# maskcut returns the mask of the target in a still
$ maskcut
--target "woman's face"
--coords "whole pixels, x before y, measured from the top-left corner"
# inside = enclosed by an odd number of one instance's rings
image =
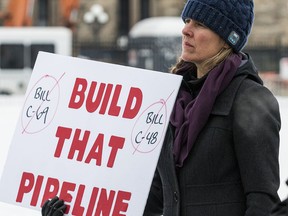
[[[211,30],[205,26],[203,24],[191,19],[185,19],[185,25],[182,31],[182,51],[181,58],[185,61],[193,62],[197,65],[199,65],[204,61],[212,57],[218,53],[224,46],[225,42],[215,33]]]

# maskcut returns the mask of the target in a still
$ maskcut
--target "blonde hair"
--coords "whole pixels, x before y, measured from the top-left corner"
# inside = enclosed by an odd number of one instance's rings
[[[223,61],[233,53],[232,47],[226,48],[223,47],[216,55],[204,61],[201,66],[203,68],[205,68],[206,72],[210,71],[212,69],[222,62]],[[191,62],[187,62],[180,58],[179,58],[177,63],[170,68],[170,72],[175,74],[181,69],[189,70],[193,69],[197,69],[196,65],[195,64]]]

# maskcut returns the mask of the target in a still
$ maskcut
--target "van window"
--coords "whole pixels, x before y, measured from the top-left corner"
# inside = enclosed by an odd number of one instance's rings
[[[22,44],[1,44],[0,49],[0,60],[1,58],[0,65],[1,69],[23,69],[24,67],[24,45]]]
[[[33,68],[39,51],[49,52],[51,53],[55,53],[55,45],[53,44],[31,44],[31,63],[30,61],[31,68]]]
[[[2,92],[8,94],[24,94],[28,85],[32,71],[39,51],[54,53],[68,56],[72,55],[73,43],[72,45],[73,33],[69,28],[63,27],[34,26],[22,28],[0,27],[0,96]]]

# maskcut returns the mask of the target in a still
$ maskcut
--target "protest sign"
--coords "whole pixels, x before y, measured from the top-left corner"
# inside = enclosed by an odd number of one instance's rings
[[[182,78],[176,75],[134,68],[41,52],[38,56],[25,97],[24,102],[10,147],[0,184],[0,201],[39,210],[44,201],[56,195],[65,200],[68,207],[66,215],[105,215],[109,216],[126,215],[132,216],[142,215],[168,124],[169,119]]]

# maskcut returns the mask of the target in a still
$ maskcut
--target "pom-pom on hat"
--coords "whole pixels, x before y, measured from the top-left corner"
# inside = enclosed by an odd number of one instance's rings
[[[199,22],[202,23],[220,36],[227,44],[231,46],[236,53],[240,52],[247,42],[250,33],[254,18],[254,14],[253,9],[254,7],[253,0],[188,0],[182,12],[182,18],[184,22],[186,18],[190,18]]]

